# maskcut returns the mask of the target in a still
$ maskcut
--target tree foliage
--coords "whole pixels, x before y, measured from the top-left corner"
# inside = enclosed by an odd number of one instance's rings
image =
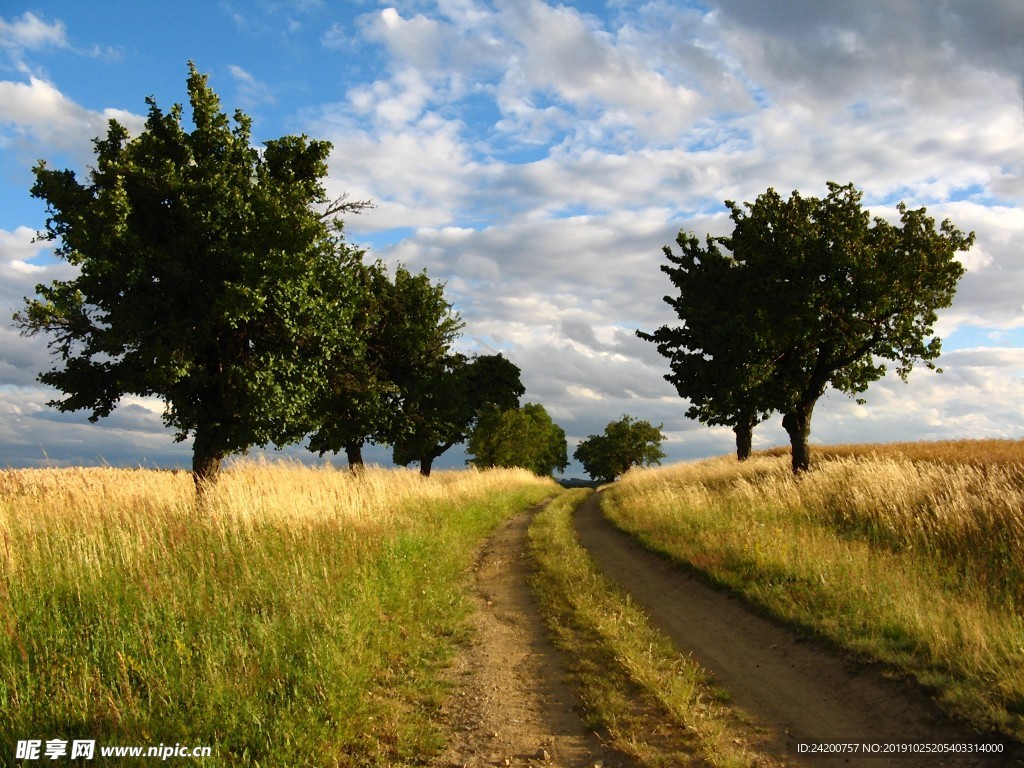
[[[586,472],[593,478],[601,482],[611,482],[634,466],[648,466],[659,463],[666,456],[660,447],[665,437],[661,432],[663,425],[654,426],[648,421],[635,419],[627,414],[619,420],[608,424],[602,435],[591,435],[577,446],[573,457],[582,463]]]
[[[964,270],[955,255],[973,245],[974,233],[965,235],[948,220],[937,226],[924,210],[898,205],[899,225],[869,215],[861,206],[862,194],[852,185],[829,183],[826,198],[803,197],[795,191],[787,201],[771,189],[743,206],[726,201],[735,226],[731,236],[709,241],[703,250],[690,239],[691,255],[684,251],[685,269],[669,273],[680,290],[679,299],[665,297],[685,324],[678,328],[664,327],[647,336],[668,359],[681,394],[698,402],[697,417],[711,424],[738,420],[743,407],[757,415],[780,412],[792,445],[794,473],[808,469],[810,457],[808,441],[813,408],[828,386],[856,397],[887,372],[886,361],[897,363],[896,372],[904,381],[917,362],[934,369],[941,341],[931,335],[938,309],[949,306]],[[702,288],[699,277],[704,261],[728,263],[727,291],[720,293],[728,334],[701,336],[702,319],[696,316],[707,307],[693,292]],[[735,335],[733,347],[749,354],[741,374],[734,372],[738,359],[728,351],[723,337]],[[703,359],[705,378],[695,377],[689,367],[696,355]],[[702,385],[720,375],[724,392],[709,392]],[[722,256],[719,245],[731,252]]]
[[[394,442],[393,456],[395,463],[403,465],[418,461],[422,475],[429,475],[434,460],[455,445],[466,440],[484,407],[490,405],[505,409],[518,407],[519,399],[526,389],[521,385],[519,368],[501,355],[479,356],[471,359],[461,354],[450,354],[441,358],[439,366],[422,376],[417,376],[402,393],[402,415],[403,431]]]
[[[539,475],[552,475],[555,470],[562,472],[568,464],[566,436],[564,430],[554,423],[542,405],[527,402],[522,408],[503,409],[495,404],[488,404],[482,410],[468,440],[468,448],[472,464],[480,468],[497,467],[524,467]]]
[[[657,344],[658,351],[669,360],[670,372],[663,377],[675,386],[679,394],[691,403],[685,415],[706,424],[732,427],[736,435],[738,459],[743,460],[750,456],[752,428],[770,415],[759,392],[772,375],[772,357],[766,332],[767,320],[757,317],[757,307],[748,297],[753,291],[748,270],[719,247],[719,240],[708,236],[703,247],[696,237],[681,231],[676,239],[680,255],[667,246],[662,249],[669,264],[660,266],[677,290],[678,295],[663,297],[685,323],[677,327],[663,326],[652,333],[637,331],[639,337]]]
[[[444,296],[444,284],[432,282],[426,272],[414,274],[399,265],[392,280],[383,264],[358,264],[356,271],[359,288],[354,316],[355,330],[361,343],[353,362],[345,361],[328,371],[325,400],[317,410],[317,427],[310,440],[310,449],[320,453],[346,451],[351,468],[362,465],[362,446],[367,442],[396,445],[412,439],[423,426],[433,381],[444,380],[456,356],[451,349],[464,324]]]
[[[230,120],[206,80],[190,62],[188,82],[192,127],[183,126],[181,105],[164,112],[151,97],[144,132],[133,138],[117,121],[110,121],[106,137],[95,140],[95,164],[84,183],[71,171],[36,165],[32,195],[47,202],[48,216],[43,236],[57,243],[56,254],[79,269],[76,278],[36,287],[39,295],[14,317],[25,333],[46,332],[59,364],[39,378],[66,395],[52,404],[62,411],[90,410],[92,422],[110,414],[124,395],[157,396],[165,402],[164,422],[175,430],[175,440],[194,439],[193,468],[198,482],[215,474],[223,457],[254,445],[283,444],[302,438],[329,368],[341,365],[362,345],[353,325],[354,286],[347,265],[357,257],[323,209],[330,204],[322,184],[330,143],[290,135],[266,143],[262,151],[251,145],[251,120],[239,111]],[[334,214],[363,204],[342,204],[327,210]]]

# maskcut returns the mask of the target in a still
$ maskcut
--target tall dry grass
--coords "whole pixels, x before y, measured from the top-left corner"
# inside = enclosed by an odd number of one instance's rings
[[[741,464],[728,458],[629,473],[608,492],[608,510],[617,523],[655,547],[691,563],[785,619],[805,626],[856,652],[873,656],[908,672],[935,689],[952,711],[1019,737],[1024,735],[1024,528],[1024,469],[1009,457],[1019,448],[996,442],[992,461],[985,462],[984,443],[930,446],[821,449],[813,471],[795,480],[784,457],[761,455]]]
[[[885,457],[953,465],[970,465],[989,468],[994,465],[1024,467],[1024,440],[1002,439],[960,439],[958,440],[902,442],[870,444],[849,444],[816,446],[811,450],[818,459]],[[789,448],[781,447],[762,452],[761,455],[789,455]]]
[[[391,765],[436,750],[438,735],[429,715],[441,694],[439,670],[461,632],[463,576],[476,543],[507,514],[558,490],[554,483],[517,470],[439,472],[427,480],[412,471],[370,469],[356,476],[327,467],[243,462],[229,469],[197,510],[190,474],[160,471],[107,469],[11,470],[0,472],[0,671],[0,756],[11,757],[18,739],[95,739],[100,744],[188,744],[213,746],[214,756],[203,765]]]

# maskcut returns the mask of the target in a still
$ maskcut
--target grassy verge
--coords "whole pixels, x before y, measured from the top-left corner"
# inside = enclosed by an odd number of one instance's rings
[[[175,745],[212,747],[202,766],[375,766],[422,762],[440,747],[432,719],[443,695],[442,670],[464,628],[463,578],[477,543],[507,515],[557,491],[556,484],[514,471],[437,473],[426,482],[411,472],[369,471],[357,478],[335,470],[292,466],[242,465],[226,473],[201,515],[192,507],[189,475],[112,469],[0,472],[0,629],[0,763],[13,760],[18,739],[91,739],[101,745]]]
[[[975,451],[970,463],[932,457],[918,446],[912,458],[891,453],[824,459],[805,477],[794,480],[785,457],[757,457],[740,464],[729,458],[630,473],[606,494],[606,511],[615,523],[655,549],[696,566],[779,617],[809,629],[862,656],[880,660],[930,686],[950,712],[1020,740],[1024,735],[1024,538],[1024,475],[1019,464],[1000,459],[985,465]]]
[[[572,512],[591,491],[574,489],[560,496],[537,515],[530,529],[531,552],[538,568],[534,583],[542,611],[562,650],[567,654],[573,679],[580,692],[589,726],[605,733],[609,743],[649,766],[723,766],[772,765],[769,760],[744,747],[746,733],[706,681],[705,673],[694,661],[676,652],[668,638],[651,626],[641,610],[600,574],[576,538],[571,521]]]

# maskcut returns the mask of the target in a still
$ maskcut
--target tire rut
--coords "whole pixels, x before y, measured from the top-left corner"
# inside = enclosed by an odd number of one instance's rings
[[[801,756],[797,752],[797,743],[836,742],[917,743],[991,741],[948,719],[939,708],[917,685],[885,678],[879,668],[847,662],[833,649],[758,615],[740,599],[715,588],[686,569],[646,549],[608,522],[599,508],[599,494],[594,493],[576,511],[574,518],[578,536],[601,571],[631,594],[682,653],[688,653],[711,673],[714,682],[728,693],[731,706],[774,735],[768,746],[777,758],[796,765],[831,766],[908,767],[914,765],[964,767],[1024,764],[1006,754],[998,756],[923,755],[916,757]]]

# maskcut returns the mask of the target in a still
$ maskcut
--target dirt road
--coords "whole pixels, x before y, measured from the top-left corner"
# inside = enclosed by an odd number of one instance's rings
[[[765,753],[789,765],[821,768],[863,766],[870,768],[948,768],[1024,766],[1020,751],[1000,756],[919,755],[902,757],[800,754],[798,744],[921,744],[980,741],[976,735],[948,720],[925,693],[912,684],[885,678],[879,668],[847,662],[833,649],[759,616],[742,601],[708,585],[703,579],[640,547],[604,519],[595,493],[575,513],[576,532],[600,569],[631,594],[683,653],[691,654],[730,696],[730,704],[756,726]],[[487,541],[474,566],[474,638],[454,665],[456,692],[445,708],[443,719],[454,736],[435,764],[439,768],[482,768],[490,766],[550,766],[554,768],[636,768],[632,759],[603,745],[583,724],[575,695],[565,680],[565,666],[541,619],[530,587],[527,529],[538,507],[516,516]]]
[[[485,766],[550,766],[560,768],[633,768],[634,763],[622,754],[606,747],[583,725],[574,695],[565,680],[565,670],[559,653],[550,641],[528,582],[527,527],[538,507],[515,517],[489,539],[478,557],[474,570],[475,583],[474,640],[455,664],[457,691],[444,712],[444,719],[456,736],[435,764],[447,768],[481,768]]]
[[[880,756],[862,759],[846,755],[809,758],[798,753],[798,743],[896,743],[977,742],[979,737],[949,721],[925,693],[911,684],[884,678],[879,669],[845,662],[835,650],[758,616],[740,600],[710,586],[701,579],[642,548],[607,522],[599,509],[598,494],[593,494],[575,513],[576,532],[601,570],[631,593],[682,652],[691,654],[731,696],[731,704],[776,734],[773,747],[777,757],[793,763],[817,766],[935,766],[971,766],[1024,765],[1013,757],[924,756],[890,759]]]

